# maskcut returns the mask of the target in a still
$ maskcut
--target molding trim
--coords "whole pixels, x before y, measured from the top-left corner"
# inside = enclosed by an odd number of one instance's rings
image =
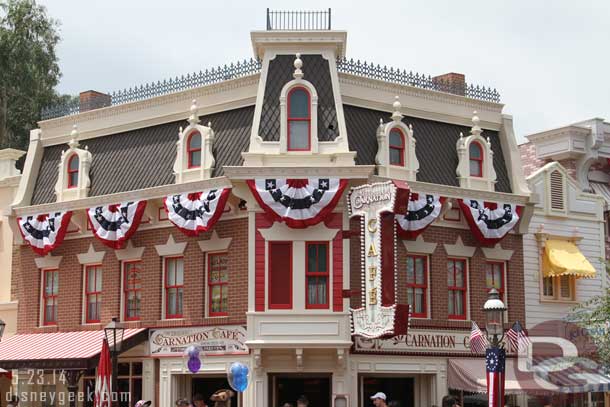
[[[425,242],[423,236],[419,235],[416,240],[403,240],[403,243],[408,253],[425,254],[433,254],[437,247],[437,243],[433,243]]]
[[[38,257],[34,259],[38,269],[58,269],[63,257],[64,256],[53,256],[49,254],[43,257]]]
[[[289,227],[284,223],[274,222],[270,228],[264,229],[259,229],[259,231],[266,241],[278,241],[289,240],[294,242],[299,241],[331,241],[335,237],[339,230],[340,229],[331,229],[322,223],[303,229],[293,229]]]
[[[96,252],[94,248],[92,243],[90,243],[88,250],[86,253],[77,254],[78,261],[81,265],[92,264],[98,264],[102,262],[107,251],[102,251]]]
[[[155,248],[159,256],[161,257],[182,255],[186,248],[188,242],[176,243],[174,239],[172,234],[170,233],[168,237],[167,243],[162,245],[155,245]]]
[[[270,177],[275,176],[283,178],[290,177],[297,178],[297,177],[334,176],[349,179],[366,179],[373,174],[376,166],[368,165],[359,165],[357,166],[307,167],[275,167],[255,166],[251,167],[231,166],[224,167],[224,172],[226,176],[236,180],[243,180],[252,179],[258,176]]]
[[[468,258],[473,257],[476,250],[476,247],[469,246],[465,246],[460,236],[458,236],[455,245],[445,244],[444,245],[445,250],[448,256],[455,257],[466,257]]]
[[[204,240],[199,241],[198,244],[202,252],[208,252],[227,251],[231,244],[233,238],[219,238],[218,234],[217,234],[216,230],[213,230],[210,239]]]
[[[116,256],[119,261],[137,260],[141,260],[145,249],[145,247],[137,247],[139,248],[134,247],[132,241],[128,240],[126,248],[118,250],[114,250]]]
[[[482,250],[486,259],[493,260],[509,261],[512,257],[514,250],[503,249],[499,243],[492,248],[486,247],[481,247]]]

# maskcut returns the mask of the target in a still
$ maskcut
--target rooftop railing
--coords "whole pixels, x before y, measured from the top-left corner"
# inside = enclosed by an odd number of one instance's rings
[[[326,11],[272,11],[267,7],[266,23],[267,21],[267,30],[305,31],[316,30],[331,30],[331,7]]]
[[[76,97],[67,102],[44,109],[41,113],[41,121],[64,116],[74,115],[88,110],[117,105],[151,98],[250,75],[260,73],[262,65],[260,60],[250,59],[211,69],[134,87],[110,93],[109,98],[83,101]],[[337,61],[337,68],[339,72],[393,83],[460,95],[475,99],[498,103],[500,102],[500,95],[496,89],[451,81],[420,74],[351,59],[342,59]]]

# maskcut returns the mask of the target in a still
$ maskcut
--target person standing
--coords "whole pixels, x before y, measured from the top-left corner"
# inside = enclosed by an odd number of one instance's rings
[[[208,407],[206,403],[203,395],[199,393],[198,393],[193,396],[193,400],[192,405],[193,403],[194,407]]]
[[[301,395],[297,401],[297,407],[308,407],[309,405],[309,401],[305,395]]]
[[[370,397],[373,402],[374,407],[388,407],[387,404],[387,398],[384,392],[378,392],[377,393]]]

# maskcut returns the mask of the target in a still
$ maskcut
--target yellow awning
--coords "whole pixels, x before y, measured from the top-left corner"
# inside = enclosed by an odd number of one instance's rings
[[[580,251],[576,245],[570,241],[549,239],[545,243],[545,251],[543,257],[542,271],[545,277],[555,277],[567,275],[573,275],[577,277],[590,278],[595,276],[596,270]]]

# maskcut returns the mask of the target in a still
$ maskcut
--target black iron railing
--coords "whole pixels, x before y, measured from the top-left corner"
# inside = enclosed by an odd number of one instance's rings
[[[500,102],[500,95],[497,90],[487,87],[458,82],[407,71],[360,61],[351,59],[342,59],[337,61],[337,68],[339,72],[405,85],[426,89],[434,90],[447,93],[451,93],[476,99],[498,103]]]
[[[78,97],[67,103],[46,108],[41,113],[41,119],[45,120],[63,116],[72,115],[94,108],[117,105],[147,99],[154,97],[233,79],[259,73],[261,69],[261,61],[253,59],[231,63],[231,64],[173,78],[134,87],[110,93],[110,102],[102,105],[91,105],[99,102],[94,101],[81,104]]]
[[[310,30],[331,30],[331,9],[320,11],[272,11],[267,8],[266,23],[267,21],[267,30],[309,31]]]

